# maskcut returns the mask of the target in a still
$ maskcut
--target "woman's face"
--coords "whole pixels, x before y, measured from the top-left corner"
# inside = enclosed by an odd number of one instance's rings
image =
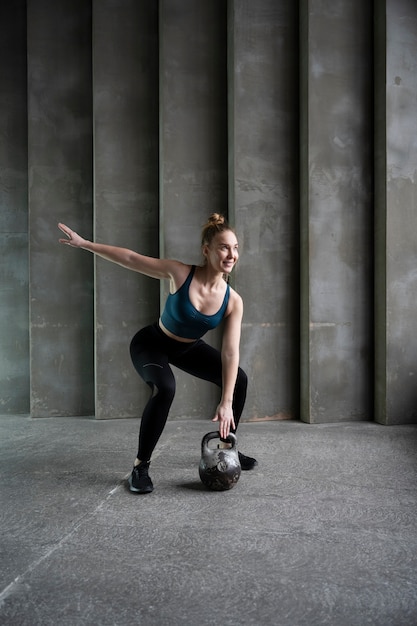
[[[207,260],[207,263],[211,265],[215,270],[226,274],[230,274],[237,261],[239,256],[238,249],[238,243],[237,238],[233,231],[229,230],[216,234],[209,245],[207,243],[203,248],[203,253]]]

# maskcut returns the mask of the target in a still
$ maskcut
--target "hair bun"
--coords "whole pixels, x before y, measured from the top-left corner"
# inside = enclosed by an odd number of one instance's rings
[[[230,227],[226,218],[222,214],[218,213],[212,213],[203,228],[202,233],[202,245],[209,244],[212,240],[214,236],[218,233],[230,230],[234,232]]]
[[[225,219],[224,216],[218,213],[215,213],[211,214],[208,220],[208,224],[211,226],[223,225],[225,223]]]

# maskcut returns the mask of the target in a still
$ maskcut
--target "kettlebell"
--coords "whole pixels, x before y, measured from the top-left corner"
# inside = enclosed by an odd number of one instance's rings
[[[231,448],[224,449],[214,448],[209,448],[208,443],[213,439],[220,438],[220,434],[217,430],[206,434],[203,438],[201,444],[201,452],[202,454],[199,466],[199,472],[200,478],[204,485],[211,490],[218,491],[228,490],[234,487],[240,477],[241,471],[241,467],[236,446],[237,440],[235,435],[231,433],[223,440],[232,444]]]

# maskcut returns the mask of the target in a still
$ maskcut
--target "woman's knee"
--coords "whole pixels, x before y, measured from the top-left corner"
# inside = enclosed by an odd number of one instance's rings
[[[157,362],[153,359],[151,359],[142,363],[139,373],[144,380],[152,390],[152,398],[157,400],[159,402],[170,404],[175,396],[176,388],[176,383],[175,378],[169,366]]]
[[[157,396],[165,401],[172,402],[175,395],[176,389],[176,385],[174,377],[164,377],[163,379],[159,378],[156,380],[151,381],[147,381],[153,389],[153,397]]]

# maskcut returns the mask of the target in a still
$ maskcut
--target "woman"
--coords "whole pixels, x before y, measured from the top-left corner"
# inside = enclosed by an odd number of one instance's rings
[[[158,259],[142,255],[128,249],[92,242],[84,239],[64,224],[57,225],[67,238],[59,239],[60,243],[87,250],[105,259],[151,277],[170,280],[170,292],[163,312],[158,322],[139,331],[132,340],[130,347],[131,356],[135,369],[152,390],[152,395],[145,408],[141,419],[138,454],[128,481],[131,492],[141,494],[153,492],[153,484],[148,472],[152,453],[163,431],[175,393],[175,380],[170,364],[195,376],[218,385],[222,389],[221,398],[212,421],[217,422],[221,439],[236,431],[246,399],[247,376],[239,366],[239,348],[243,307],[242,299],[229,285],[227,279],[238,259],[238,242],[235,234],[222,215],[213,214],[203,228],[202,239],[203,266],[193,266],[174,260]],[[200,338],[208,331],[218,326],[223,319],[224,325],[221,352],[210,346]],[[252,469],[257,465],[257,461],[238,452],[243,471]]]

